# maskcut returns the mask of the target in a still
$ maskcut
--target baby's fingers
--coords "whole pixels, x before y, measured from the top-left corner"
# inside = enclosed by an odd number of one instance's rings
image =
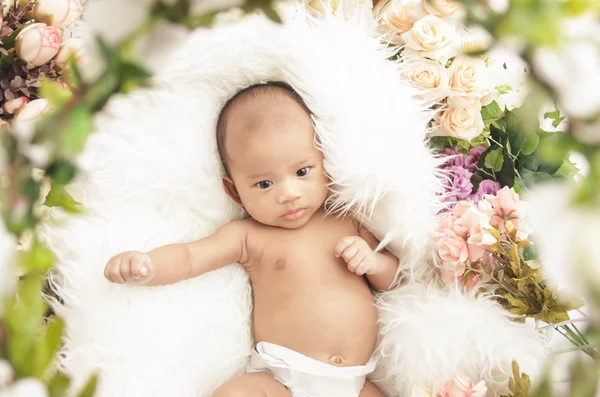
[[[136,281],[149,275],[149,270],[150,260],[147,255],[143,254],[135,255],[131,260],[131,274],[134,280]]]
[[[356,237],[354,236],[349,236],[341,239],[339,243],[336,245],[335,252],[335,256],[337,257],[341,257],[344,253],[344,251],[348,248],[356,241]]]
[[[125,281],[121,274],[121,267],[122,257],[118,256],[111,259],[108,263],[105,269],[105,277],[110,281],[114,283],[124,283]]]

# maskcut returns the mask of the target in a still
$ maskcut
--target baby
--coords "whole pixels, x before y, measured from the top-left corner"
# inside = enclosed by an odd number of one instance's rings
[[[323,155],[315,146],[315,134],[310,113],[300,97],[289,87],[279,82],[253,86],[240,92],[225,105],[218,120],[217,139],[226,174],[223,178],[224,189],[231,198],[244,206],[250,218],[227,223],[214,234],[194,242],[164,246],[149,252],[126,252],[113,257],[106,266],[105,277],[112,282],[140,285],[163,285],[198,276],[236,262],[244,266],[251,282],[254,297],[253,328],[256,343],[246,375],[239,376],[217,389],[213,396],[375,397],[384,395],[365,378],[375,367],[371,359],[377,339],[377,313],[369,286],[376,290],[388,290],[394,280],[399,260],[388,252],[376,253],[377,240],[353,220],[327,215],[323,208],[328,194],[328,180],[323,167]]]

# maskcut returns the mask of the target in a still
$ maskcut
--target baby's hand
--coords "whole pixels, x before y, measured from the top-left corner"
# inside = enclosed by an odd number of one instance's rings
[[[141,285],[149,281],[154,274],[154,266],[149,256],[143,252],[129,251],[115,256],[107,263],[104,274],[109,281],[122,284],[134,284]]]
[[[361,276],[367,274],[367,275],[376,274],[380,268],[376,254],[364,239],[358,236],[348,236],[350,237],[345,237],[336,245],[335,252],[336,257],[342,257],[347,264],[349,270]]]

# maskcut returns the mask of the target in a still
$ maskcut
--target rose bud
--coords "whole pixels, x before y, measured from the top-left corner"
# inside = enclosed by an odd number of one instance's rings
[[[36,66],[41,66],[53,58],[58,53],[61,42],[61,37],[58,30],[54,27],[41,23],[36,23],[26,27],[16,36],[15,47],[18,57],[25,61]]]

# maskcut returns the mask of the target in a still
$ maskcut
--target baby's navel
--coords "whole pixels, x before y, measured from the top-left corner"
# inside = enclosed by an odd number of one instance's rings
[[[343,366],[345,362],[345,360],[342,356],[338,356],[334,355],[329,358],[329,363],[332,365],[339,366]]]
[[[278,258],[275,264],[275,269],[278,270],[282,270],[286,267],[286,263],[285,260],[284,260],[280,258],[279,260]]]

